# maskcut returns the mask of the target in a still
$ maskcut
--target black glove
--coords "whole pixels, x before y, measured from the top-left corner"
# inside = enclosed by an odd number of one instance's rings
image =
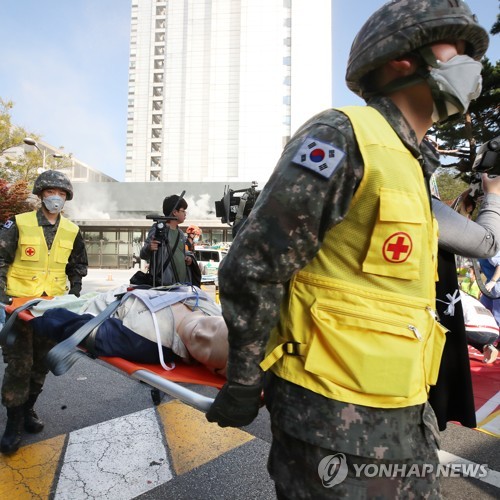
[[[2,287],[0,287],[0,302],[6,304],[10,304],[10,298],[7,294],[5,289]]]
[[[79,298],[82,287],[82,283],[80,282],[74,282],[72,283],[68,293],[71,294],[75,295],[77,298],[78,296]]]
[[[260,385],[252,385],[248,386],[232,382],[228,382],[223,387],[216,397],[213,403],[207,412],[206,417],[209,422],[217,422],[220,427],[241,427],[250,424],[256,417],[261,406],[261,395],[262,389]]]

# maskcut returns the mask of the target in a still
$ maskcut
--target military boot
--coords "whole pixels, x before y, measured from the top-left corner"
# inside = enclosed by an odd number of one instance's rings
[[[39,394],[31,394],[28,399],[24,406],[24,429],[29,433],[38,433],[42,431],[44,427],[43,421],[39,418],[34,409],[34,405],[37,399]]]
[[[24,419],[24,406],[19,406],[17,407],[7,408],[7,423],[4,434],[1,440],[0,447],[1,453],[8,454],[16,452],[20,446],[21,440],[21,435]]]

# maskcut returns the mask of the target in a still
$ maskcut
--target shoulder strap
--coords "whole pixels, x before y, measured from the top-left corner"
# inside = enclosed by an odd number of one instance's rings
[[[78,359],[81,355],[75,349],[92,331],[99,326],[114,313],[124,299],[130,295],[130,292],[127,292],[106,307],[107,308],[85,324],[71,336],[50,350],[46,357],[46,363],[53,374],[57,376],[64,374]]]

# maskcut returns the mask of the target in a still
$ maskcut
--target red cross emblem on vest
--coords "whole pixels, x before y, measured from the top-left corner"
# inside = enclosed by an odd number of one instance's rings
[[[406,261],[409,257],[412,251],[413,245],[411,237],[406,232],[397,232],[388,237],[384,243],[383,248],[383,255],[385,260],[392,263],[401,263]]]
[[[25,254],[29,257],[33,257],[36,253],[36,250],[32,247],[27,247],[25,250]]]

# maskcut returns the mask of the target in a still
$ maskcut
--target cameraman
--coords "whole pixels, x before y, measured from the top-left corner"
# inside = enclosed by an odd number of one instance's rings
[[[163,212],[166,217],[174,217],[170,220],[155,222],[149,232],[144,245],[141,250],[140,257],[149,263],[150,270],[154,278],[153,286],[164,286],[179,283],[189,283],[199,286],[201,276],[193,255],[185,252],[185,236],[178,226],[184,222],[186,217],[187,201],[177,195],[172,195],[165,198],[163,202]]]

